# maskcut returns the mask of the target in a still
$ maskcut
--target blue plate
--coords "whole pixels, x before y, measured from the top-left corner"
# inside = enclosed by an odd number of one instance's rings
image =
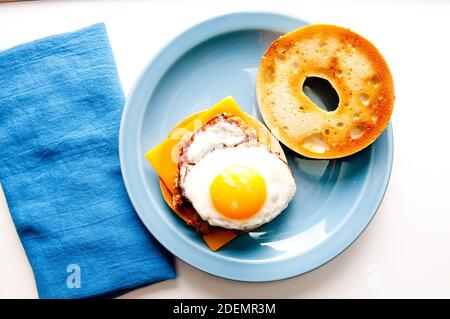
[[[122,118],[120,134],[120,158],[125,183],[132,202],[141,219],[157,240],[176,256],[197,268],[220,277],[245,281],[268,281],[286,278],[307,272],[325,263],[346,249],[361,233],[372,219],[382,199],[387,186],[391,170],[393,153],[393,134],[390,126],[371,146],[352,156],[337,160],[312,160],[300,157],[286,149],[286,153],[298,187],[297,194],[287,209],[273,221],[253,231],[242,235],[217,252],[211,252],[198,234],[177,217],[167,206],[162,197],[156,173],[144,157],[145,153],[163,140],[171,129],[183,118],[193,113],[210,107],[227,95],[233,96],[244,110],[253,115],[259,117],[255,92],[255,79],[260,59],[271,42],[282,34],[307,24],[295,18],[269,13],[238,13],[218,17],[202,23],[183,33],[162,49],[147,66],[137,81],[129,96]]]

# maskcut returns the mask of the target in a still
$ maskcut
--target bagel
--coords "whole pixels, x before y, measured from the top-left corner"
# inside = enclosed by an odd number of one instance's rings
[[[309,25],[286,34],[275,40],[267,50],[262,58],[257,78],[257,96],[259,108],[265,122],[271,131],[281,142],[294,151],[305,157],[327,159],[344,157],[355,153],[371,144],[384,130],[388,124],[393,110],[394,98],[394,87],[391,73],[385,60],[376,47],[363,37],[347,29],[331,25]],[[305,80],[311,77],[317,77],[327,80],[335,89],[339,99],[338,107],[333,111],[327,111],[317,106],[302,90]]]

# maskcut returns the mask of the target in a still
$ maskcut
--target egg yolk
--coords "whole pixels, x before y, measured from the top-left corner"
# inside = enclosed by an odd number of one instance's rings
[[[264,178],[256,171],[252,168],[245,166],[231,166],[226,168],[223,172],[216,176],[210,186],[210,193],[213,204],[217,211],[229,219],[242,220],[248,219],[257,213],[261,209],[265,202],[266,196],[266,184]]]

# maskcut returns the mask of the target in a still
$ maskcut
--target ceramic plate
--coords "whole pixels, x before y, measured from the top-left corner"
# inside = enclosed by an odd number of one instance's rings
[[[158,241],[176,256],[193,266],[211,274],[230,279],[246,281],[268,281],[286,278],[307,272],[325,263],[346,249],[361,233],[372,219],[382,199],[388,183],[392,164],[393,148],[393,138],[391,125],[371,146],[352,156],[336,160],[312,160],[297,156],[286,149],[289,164],[295,177],[298,189],[294,199],[286,210],[273,221],[251,232],[241,235],[223,248],[216,252],[211,252],[197,233],[183,222],[168,208],[161,195],[157,175],[144,156],[146,152],[166,138],[167,134],[181,119],[193,113],[210,107],[226,96],[231,95],[246,112],[260,118],[255,93],[255,81],[260,59],[271,42],[282,34],[307,24],[299,19],[276,14],[264,13],[238,13],[218,17],[197,25],[178,36],[160,51],[147,66],[135,84],[128,98],[121,122],[120,139],[120,160],[126,187],[134,207],[145,225]]]

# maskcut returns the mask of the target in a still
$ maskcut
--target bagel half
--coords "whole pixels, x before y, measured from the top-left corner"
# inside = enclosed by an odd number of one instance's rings
[[[257,79],[257,95],[260,112],[271,131],[281,142],[294,151],[304,156],[312,158],[338,158],[353,154],[370,145],[381,134],[388,124],[393,110],[394,98],[394,87],[391,73],[385,60],[376,47],[363,37],[347,29],[331,25],[310,25],[288,33],[274,41],[263,56]],[[336,110],[329,112],[320,108],[305,95],[302,89],[304,82],[309,77],[319,77],[327,80],[335,89],[340,100]]]

